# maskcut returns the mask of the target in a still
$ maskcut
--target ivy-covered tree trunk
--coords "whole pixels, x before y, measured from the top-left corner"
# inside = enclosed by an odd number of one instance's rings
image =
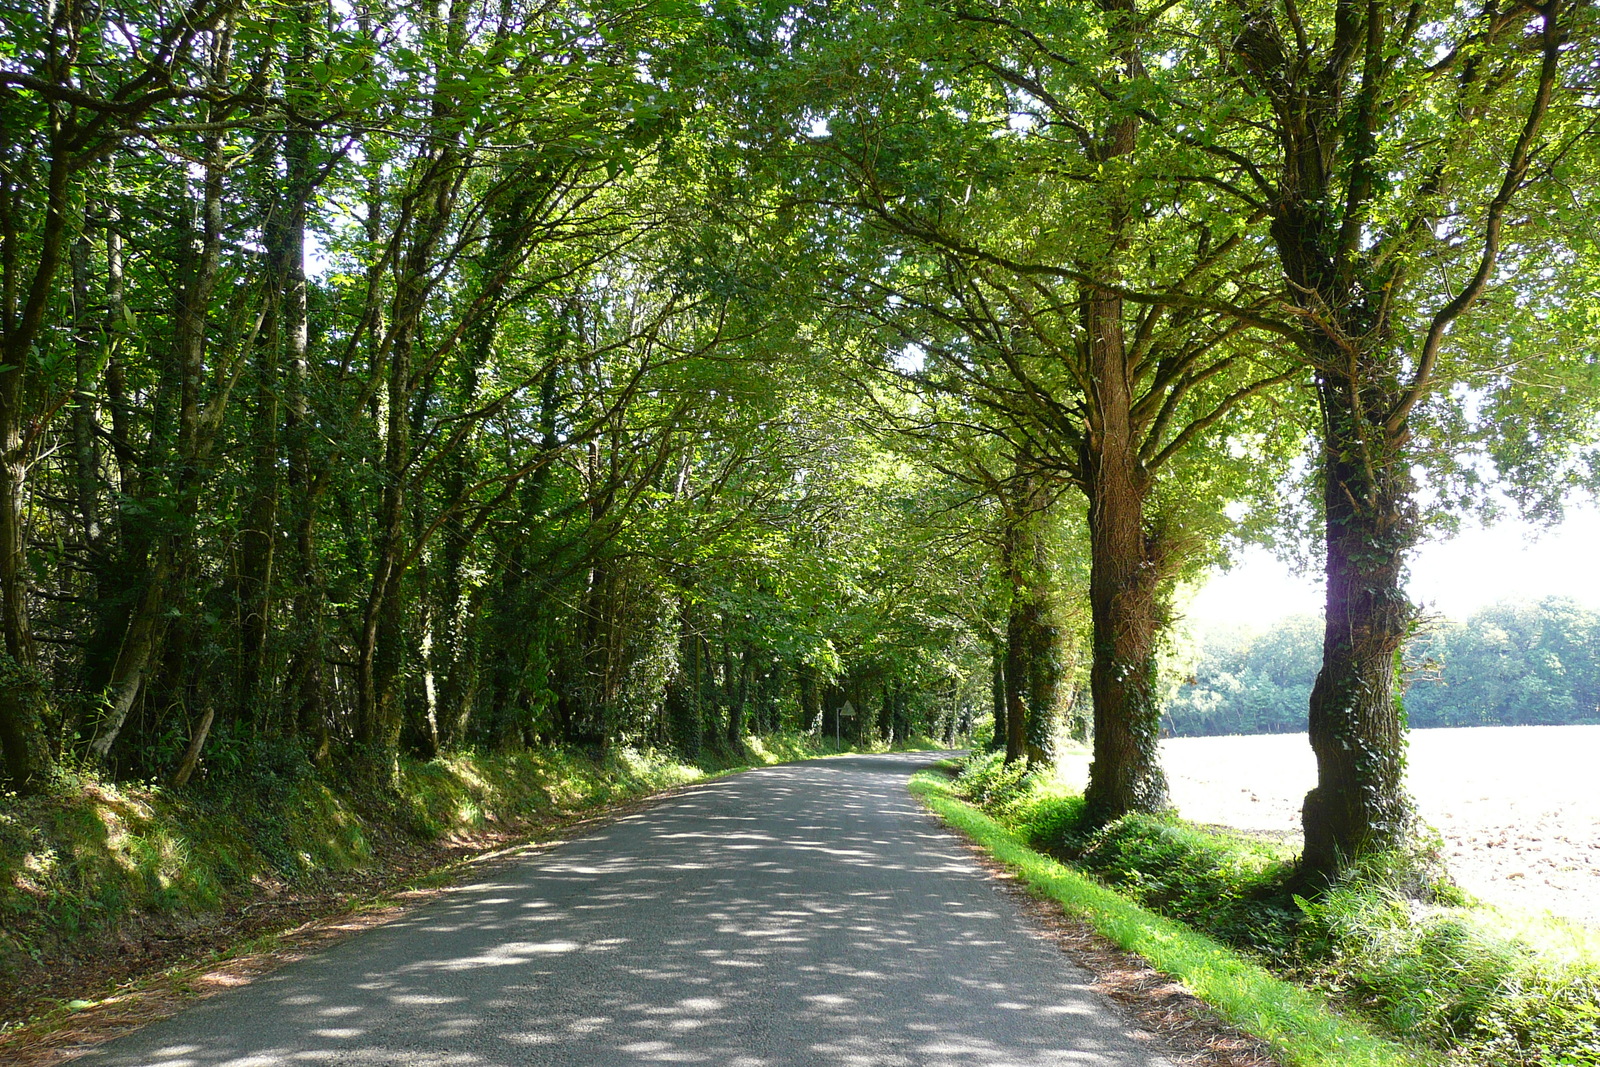
[[[1289,292],[1305,325],[1301,354],[1316,377],[1320,405],[1327,611],[1323,661],[1310,701],[1309,728],[1319,779],[1305,800],[1302,875],[1313,881],[1334,878],[1362,854],[1404,845],[1413,821],[1403,785],[1404,722],[1395,694],[1395,659],[1415,612],[1403,592],[1403,559],[1417,537],[1409,422],[1419,403],[1437,386],[1438,358],[1449,331],[1495,278],[1508,207],[1525,184],[1558,77],[1572,6],[1556,0],[1526,7],[1488,5],[1431,23],[1412,4],[1337,0],[1330,36],[1308,38],[1295,5],[1261,5],[1239,24],[1229,52],[1270,109],[1280,171],[1269,202],[1272,234]],[[1416,160],[1397,170],[1382,142],[1406,126],[1418,101],[1439,119]],[[1435,293],[1442,275],[1450,291],[1431,312],[1411,305],[1416,296]],[[1488,161],[1470,149],[1492,129],[1499,134]],[[1414,60],[1455,40],[1447,59]],[[1491,76],[1484,56],[1504,57]]]
[[[10,787],[25,793],[41,790],[50,769],[51,755],[40,724],[36,650],[27,605],[27,542],[25,522],[29,457],[24,431],[25,379],[45,324],[67,236],[72,158],[69,150],[75,135],[73,114],[65,105],[51,104],[48,109],[45,159],[21,150],[10,134],[0,135],[0,146],[11,160],[0,177],[0,530],[0,629],[6,660],[0,683],[0,742]],[[71,50],[58,41],[46,75],[66,83]],[[27,232],[23,225],[38,184],[44,187],[44,205],[37,232]],[[57,19],[52,34],[65,23]]]
[[[724,643],[724,667],[727,692],[727,713],[725,739],[730,751],[738,751],[743,742],[747,704],[749,694],[752,652],[746,645],[738,655],[733,654],[729,645]]]
[[[1091,558],[1090,597],[1093,642],[1091,672],[1094,721],[1093,756],[1085,797],[1092,819],[1107,822],[1129,812],[1157,812],[1167,805],[1167,789],[1158,754],[1160,702],[1156,686],[1157,642],[1165,615],[1159,597],[1162,575],[1158,540],[1146,530],[1144,506],[1151,479],[1140,463],[1132,417],[1132,398],[1122,328],[1122,300],[1102,290],[1087,295],[1087,320],[1093,378],[1098,388],[1096,424],[1092,426],[1082,463],[1086,478]]]
[[[1051,617],[1051,604],[1037,589],[1027,589],[1010,611],[1004,676],[1006,692],[1007,762],[1024,757],[1031,763],[1048,763],[1054,760],[1054,738],[1059,690],[1059,633]]]
[[[320,765],[330,754],[331,736],[323,705],[324,602],[316,519],[322,490],[312,470],[311,423],[307,390],[310,383],[310,312],[305,250],[308,208],[317,179],[314,155],[316,144],[303,120],[291,114],[285,130],[283,152],[285,187],[282,210],[286,212],[282,287],[284,419],[288,531],[292,562],[284,569],[294,574],[289,662],[283,697],[288,709],[284,731],[310,740],[312,756]],[[286,66],[286,96],[303,110],[308,110],[315,90],[310,82],[312,5],[298,2],[286,8],[294,39]]]
[[[1330,878],[1357,855],[1401,846],[1410,836],[1413,824],[1412,806],[1404,788],[1404,724],[1396,684],[1396,661],[1416,612],[1403,591],[1404,553],[1414,545],[1416,524],[1413,490],[1403,452],[1363,410],[1352,409],[1350,382],[1327,373],[1319,390],[1323,413],[1323,493],[1327,591],[1323,662],[1310,697],[1309,734],[1318,769],[1317,783],[1303,801],[1305,847],[1302,862],[1305,873]],[[1383,451],[1367,463],[1377,444]]]
[[[1003,667],[1007,762],[1026,757],[1031,763],[1053,761],[1061,659],[1060,636],[1049,582],[1045,524],[1050,498],[1039,473],[1020,461],[1005,508],[1002,554],[1009,595],[1005,654]]]
[[[377,520],[376,551],[359,652],[359,701],[358,738],[368,749],[375,768],[392,773],[396,765],[403,720],[401,685],[405,666],[403,586],[403,562],[406,552],[407,483],[411,454],[411,399],[413,346],[423,301],[421,267],[426,258],[420,253],[413,259],[416,269],[407,271],[399,281],[396,313],[398,338],[390,350],[387,372],[387,414],[383,464],[384,488]]]
[[[1014,566],[1017,539],[1008,532],[1006,543],[1006,571],[1012,582],[1012,602],[1008,608],[1004,659],[1005,717],[1005,763],[1011,763],[1027,756],[1028,682],[1031,673],[1030,659],[1035,646],[1029,630],[1035,621],[1030,602],[1022,595]]]
[[[892,708],[892,739],[902,742],[909,740],[913,730],[911,715],[910,695],[904,683],[897,680],[894,689],[894,696]],[[953,742],[953,726],[943,732],[948,744]],[[944,721],[953,724],[955,716],[954,707]]]
[[[0,632],[4,639],[5,662],[0,667],[0,746],[4,753],[7,776],[12,788],[27,794],[42,788],[52,762],[40,721],[39,704],[42,696],[37,675],[35,648],[26,605],[24,507],[27,464],[21,422],[21,368],[26,351],[13,355],[7,347],[8,366],[0,371]]]
[[[675,750],[685,758],[694,759],[699,756],[702,744],[702,720],[699,702],[700,690],[698,652],[699,640],[692,627],[692,610],[687,596],[680,596],[678,606],[678,647],[676,667],[668,682],[664,696],[664,709],[670,742]]]
[[[251,485],[252,494],[241,533],[238,584],[240,642],[236,713],[240,722],[263,724],[268,716],[268,694],[264,685],[272,627],[274,581],[281,491],[279,468],[280,387],[278,369],[278,334],[285,326],[281,299],[273,301],[268,313],[268,327],[257,354]],[[303,233],[291,234],[286,227],[273,227],[268,252],[280,277],[288,274],[292,240],[303,242]]]
[[[821,731],[822,707],[817,669],[809,663],[800,663],[795,670],[801,721],[799,725],[803,732]]]
[[[1026,728],[1026,752],[1030,763],[1053,763],[1056,757],[1056,734],[1060,712],[1060,687],[1062,656],[1061,636],[1053,614],[1053,601],[1043,596],[1037,596],[1030,601],[1030,623],[1028,631],[1032,645],[1028,658],[1029,713]]]
[[[39,719],[40,690],[37,675],[35,646],[27,608],[25,504],[28,457],[23,431],[23,377],[31,343],[27,320],[9,326],[3,349],[6,365],[0,368],[0,634],[4,641],[5,662],[0,665],[0,746],[4,753],[7,776],[12,787],[25,794],[41,788],[52,764]],[[52,194],[52,213],[64,209],[64,187],[59,208]],[[61,240],[59,233],[46,239]]]
[[[1088,501],[1092,635],[1091,687],[1094,718],[1093,760],[1085,796],[1091,819],[1109,821],[1127,813],[1161,811],[1169,801],[1158,753],[1160,704],[1156,684],[1158,638],[1166,620],[1160,601],[1164,569],[1159,541],[1147,527],[1144,505],[1154,477],[1139,453],[1148,426],[1136,412],[1135,382],[1139,374],[1124,334],[1124,299],[1111,290],[1087,285],[1080,296],[1092,403],[1078,465]],[[1117,80],[1143,81],[1141,25],[1135,0],[1110,0],[1104,5],[1108,42],[1118,61]],[[1139,209],[1127,193],[1108,190],[1105,256],[1092,266],[1094,274],[1112,281],[1118,278],[1122,258],[1132,253],[1127,232]],[[1107,163],[1135,155],[1141,119],[1129,109],[1109,118],[1095,151]]]

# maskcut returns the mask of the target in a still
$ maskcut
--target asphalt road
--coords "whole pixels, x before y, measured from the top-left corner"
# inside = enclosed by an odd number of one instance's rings
[[[81,1062],[109,1067],[260,1067],[295,1064],[491,1067],[678,1063],[752,1067],[841,1064],[847,1067],[1166,1066],[1130,1035],[1131,1024],[1053,947],[1030,934],[1016,909],[906,792],[906,780],[928,755],[839,757],[758,770],[696,787],[455,890],[402,918],[97,1050]]]

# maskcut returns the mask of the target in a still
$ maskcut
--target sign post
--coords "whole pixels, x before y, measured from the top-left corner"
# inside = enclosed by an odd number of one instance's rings
[[[856,716],[856,711],[851,702],[847,699],[836,717],[836,749],[842,748],[841,728],[842,720],[847,718],[853,720]]]

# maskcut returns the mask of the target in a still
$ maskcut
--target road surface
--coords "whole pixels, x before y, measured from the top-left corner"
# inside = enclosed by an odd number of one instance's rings
[[[79,1062],[105,1067],[264,1067],[293,1064],[506,1067],[673,1063],[747,1067],[838,1064],[847,1067],[1167,1067],[1131,1034],[1132,1025],[1055,948],[1031,935],[1014,907],[906,792],[906,780],[928,755],[841,757],[762,769],[694,787],[558,847],[528,857],[388,924],[98,1049]]]

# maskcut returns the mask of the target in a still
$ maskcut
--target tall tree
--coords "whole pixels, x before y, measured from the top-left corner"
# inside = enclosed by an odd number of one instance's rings
[[[21,790],[39,789],[51,763],[39,728],[44,697],[26,599],[27,550],[24,513],[33,436],[24,431],[33,405],[50,402],[29,394],[47,328],[60,309],[57,280],[84,203],[75,184],[86,169],[120,147],[164,102],[201,93],[214,68],[201,57],[215,51],[215,26],[235,7],[229,0],[194,0],[156,23],[135,19],[145,38],[129,57],[120,56],[113,13],[84,4],[63,3],[7,12],[13,57],[0,72],[5,118],[0,125],[0,155],[7,160],[0,183],[0,477],[0,629],[8,662],[0,690],[0,738],[10,782]],[[211,95],[226,96],[226,82]]]
[[[1312,879],[1330,878],[1364,854],[1408,842],[1413,818],[1403,784],[1403,725],[1394,685],[1396,657],[1415,616],[1403,586],[1404,559],[1420,528],[1413,473],[1419,418],[1429,400],[1460,377],[1449,369],[1453,329],[1498,280],[1516,198],[1540,174],[1535,159],[1562,155],[1564,128],[1547,137],[1547,120],[1573,40],[1582,6],[1560,0],[1505,6],[1340,1],[1312,11],[1291,3],[1219,9],[1222,62],[1263,109],[1274,158],[1270,167],[1240,160],[1255,189],[1248,201],[1264,209],[1299,327],[1299,348],[1314,375],[1320,418],[1317,435],[1327,593],[1323,662],[1311,695],[1310,732],[1319,781],[1305,799],[1303,871]]]
[[[1160,514],[1160,475],[1204,447],[1224,461],[1241,412],[1296,374],[1253,329],[1280,329],[1266,317],[1276,286],[1263,284],[1261,250],[1208,189],[1228,176],[1182,141],[1144,139],[1148,101],[1179,99],[1195,86],[1182,61],[1146,68],[1148,50],[1183,47],[1184,14],[1166,6],[1143,13],[1132,3],[1034,8],[928,3],[885,20],[877,8],[787,20],[785,33],[808,81],[828,90],[802,97],[812,127],[790,150],[791,168],[806,173],[827,241],[848,254],[831,298],[898,329],[929,389],[965,392],[982,412],[982,423],[1084,494],[1089,532],[1095,753],[1088,798],[1097,819],[1164,807],[1167,796],[1158,761],[1157,650],[1170,583],[1187,556],[1176,513]],[[884,49],[869,66],[858,61],[870,44]]]

